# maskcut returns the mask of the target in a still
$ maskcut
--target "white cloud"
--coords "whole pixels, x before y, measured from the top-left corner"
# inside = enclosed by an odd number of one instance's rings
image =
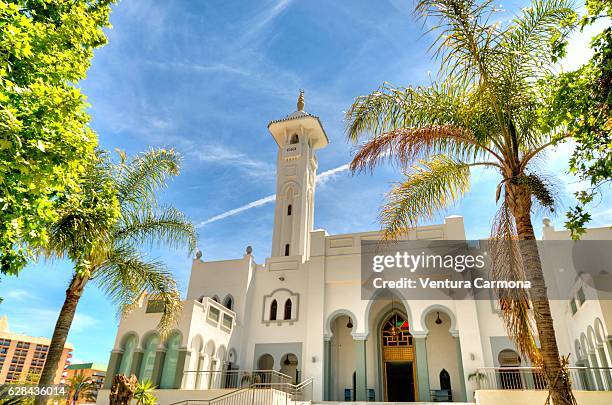
[[[71,332],[76,333],[80,333],[89,331],[93,327],[100,322],[95,318],[86,314],[81,313],[77,313],[74,317],[71,327]]]
[[[25,290],[12,290],[6,294],[6,298],[10,300],[21,301],[27,300],[32,298],[34,297],[32,294]]]
[[[232,216],[237,215],[251,209],[256,208],[273,202],[277,199],[275,194],[251,202],[240,207],[229,210],[200,222],[196,226],[200,228],[206,225],[226,218]],[[349,170],[349,164],[345,164],[318,174],[316,179],[318,185],[322,185],[336,177],[339,173]]]
[[[195,159],[201,162],[224,164],[237,167],[247,171],[249,174],[259,176],[263,175],[267,176],[275,174],[273,165],[267,162],[252,159],[245,154],[222,145],[206,145],[198,146],[191,142],[188,143],[192,144],[186,150],[186,155]]]
[[[261,13],[256,16],[253,20],[254,22],[249,29],[245,32],[245,35],[241,38],[246,41],[258,35],[280,15],[282,14],[293,1],[294,0],[278,0],[272,7],[268,8]]]
[[[317,185],[322,185],[335,178],[339,174],[348,170],[349,168],[349,164],[345,164],[343,165],[329,170],[322,173],[317,176],[316,181]]]

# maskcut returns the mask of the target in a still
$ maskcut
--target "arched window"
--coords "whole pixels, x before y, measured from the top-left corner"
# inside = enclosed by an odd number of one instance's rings
[[[270,314],[269,319],[272,320],[276,320],[277,318],[277,307],[278,305],[276,300],[273,300],[270,307]]]
[[[159,337],[155,334],[151,334],[145,341],[143,346],[144,350],[141,366],[139,378],[140,381],[151,380],[158,346],[159,342]]]
[[[298,144],[299,142],[299,138],[297,134],[293,134],[290,141],[290,144]]]
[[[440,388],[443,390],[451,390],[451,382],[449,373],[444,369],[443,368],[439,375],[440,384]]]
[[[181,341],[181,335],[176,332],[169,337],[166,346],[167,350],[165,356],[160,385],[161,389],[176,388],[175,385],[177,366],[179,353],[179,348]]]
[[[137,342],[137,338],[135,335],[131,335],[124,339],[124,342],[122,346],[123,353],[121,361],[119,370],[119,374],[123,374],[127,376],[131,375],[132,361]]]
[[[215,294],[212,298],[215,302],[219,303],[220,301],[219,297],[216,295]]]
[[[292,319],[292,303],[291,299],[287,299],[285,302],[284,309],[284,320],[288,320]]]
[[[290,250],[290,244],[286,244],[285,247],[285,256],[289,256]]]
[[[287,215],[290,216],[292,215],[292,206],[290,203],[287,207]]]
[[[225,299],[225,301],[224,306],[228,309],[232,310],[233,308],[233,301],[231,296],[227,296]]]

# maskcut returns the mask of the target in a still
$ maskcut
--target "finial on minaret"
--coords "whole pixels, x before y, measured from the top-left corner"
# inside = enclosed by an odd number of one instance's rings
[[[297,110],[300,111],[304,111],[305,102],[304,101],[304,90],[300,88],[300,92],[298,97],[297,106]]]

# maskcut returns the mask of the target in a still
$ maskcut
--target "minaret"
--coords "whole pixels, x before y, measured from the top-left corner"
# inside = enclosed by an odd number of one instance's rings
[[[328,139],[319,118],[304,111],[304,91],[300,90],[296,111],[284,118],[270,122],[268,128],[278,145],[276,201],[272,251],[271,257],[288,256],[301,256],[302,261],[308,259],[310,248],[310,233],[313,229],[314,211],[314,196],[317,162],[314,151],[328,145]]]

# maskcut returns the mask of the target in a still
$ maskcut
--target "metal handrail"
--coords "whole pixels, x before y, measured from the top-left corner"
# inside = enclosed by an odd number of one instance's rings
[[[185,400],[170,404],[171,405],[179,405],[183,404],[187,405],[190,403],[195,402],[209,405],[214,403],[218,400],[222,400],[225,399],[230,396],[236,395],[242,391],[246,391],[250,389],[250,387],[242,387],[244,388],[237,389],[228,393],[219,396],[212,399],[206,400]]]

